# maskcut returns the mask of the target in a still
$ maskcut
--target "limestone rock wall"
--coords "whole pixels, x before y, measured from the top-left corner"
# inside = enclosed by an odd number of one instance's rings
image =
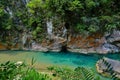
[[[111,53],[119,52],[120,50],[120,31],[116,30],[113,31],[113,32],[106,35],[105,33],[104,35],[101,33],[95,33],[91,35],[85,36],[79,35],[81,34],[75,34],[77,35],[70,33],[65,35],[66,37],[59,36],[62,35],[62,31],[60,35],[60,32],[58,37],[58,34],[53,34],[51,39],[49,39],[45,37],[42,41],[42,42],[39,43],[32,40],[33,39],[32,36],[30,38],[31,40],[25,42],[29,42],[29,44],[31,44],[29,48],[28,47],[24,47],[20,41],[20,38],[19,41],[20,42],[10,45],[6,43],[7,44],[0,43],[0,50],[13,49],[22,49],[26,50],[27,49],[31,50],[48,51],[57,51],[57,52],[62,50],[63,47],[67,49],[66,50],[73,52],[86,53],[84,54],[91,53],[98,53],[102,54]]]

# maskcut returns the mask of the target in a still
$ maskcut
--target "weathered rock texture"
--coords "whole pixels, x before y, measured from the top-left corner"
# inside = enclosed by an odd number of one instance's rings
[[[69,51],[75,52],[86,53],[98,53],[102,54],[111,53],[119,52],[120,50],[120,31],[116,30],[114,30],[110,35],[109,33],[106,37],[106,33],[105,35],[103,35],[100,33],[96,33],[92,35],[86,36],[88,37],[83,37],[79,35],[74,37],[75,36],[71,36],[69,41],[67,45]]]
[[[116,77],[120,78],[120,61],[115,60],[107,58],[104,58],[100,60],[96,63],[96,66],[98,73],[105,75],[106,75],[109,76],[107,75],[112,76],[113,73],[116,73]],[[112,73],[111,74],[111,72],[112,72]]]
[[[71,31],[65,30],[68,31],[64,36],[63,35],[62,37],[63,33],[64,30],[60,30],[58,34],[53,31],[53,35],[52,35],[51,39],[49,39],[46,37],[45,36],[43,40],[41,40],[43,41],[39,43],[32,40],[32,35],[28,41],[26,41],[26,45],[24,45],[19,41],[14,44],[14,45],[12,44],[10,45],[6,43],[7,44],[4,44],[0,43],[0,50],[11,49],[22,49],[26,50],[27,49],[31,50],[48,51],[56,51],[58,52],[62,50],[63,48],[63,47],[67,50],[73,52],[86,53],[84,54],[91,53],[98,53],[102,54],[111,53],[119,52],[120,50],[120,32],[119,30],[115,30],[111,33],[104,34],[97,32],[93,34],[87,36],[83,36],[79,34],[75,34],[70,32]],[[27,44],[28,43],[30,44]]]

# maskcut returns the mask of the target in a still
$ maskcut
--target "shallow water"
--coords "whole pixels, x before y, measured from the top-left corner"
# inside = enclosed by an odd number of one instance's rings
[[[81,66],[94,69],[95,71],[95,65],[98,60],[105,56],[106,57],[113,59],[120,60],[120,55],[119,53],[117,54],[100,55],[95,54],[89,55],[79,54],[79,53],[63,52],[56,53],[54,52],[45,52],[47,53],[36,51],[0,51],[0,63],[2,63],[10,60],[11,61],[24,61],[28,63],[30,63],[31,59],[34,58],[38,64],[41,64],[41,66],[49,65],[62,66],[66,66],[75,68],[76,67]],[[103,79],[106,80],[108,79]]]

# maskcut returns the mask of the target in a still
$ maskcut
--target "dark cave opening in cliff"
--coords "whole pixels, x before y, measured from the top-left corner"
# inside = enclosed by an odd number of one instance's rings
[[[61,47],[61,52],[67,52],[67,48],[66,45],[65,45]]]
[[[65,24],[65,28],[68,29],[70,29],[70,27],[69,23],[66,22]]]

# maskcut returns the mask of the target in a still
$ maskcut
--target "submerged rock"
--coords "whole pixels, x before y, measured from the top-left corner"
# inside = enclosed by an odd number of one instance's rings
[[[120,78],[120,61],[115,60],[108,58],[102,58],[104,59],[100,59],[96,64],[96,68],[98,72],[99,73],[103,75],[109,76],[107,75],[112,76],[114,75],[112,74],[117,74],[114,76]]]

